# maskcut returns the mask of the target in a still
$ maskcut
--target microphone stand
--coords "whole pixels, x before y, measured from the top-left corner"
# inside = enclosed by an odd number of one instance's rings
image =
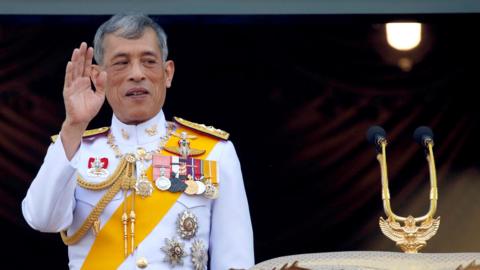
[[[424,216],[418,217],[414,217],[410,215],[406,218],[395,214],[391,208],[390,201],[390,194],[388,184],[388,179],[386,155],[386,149],[387,141],[384,139],[379,141],[381,152],[377,155],[377,159],[380,165],[381,172],[382,194],[383,206],[387,219],[380,217],[379,222],[381,230],[389,239],[393,240],[400,249],[406,253],[418,253],[419,250],[426,246],[426,241],[433,237],[438,230],[440,223],[440,217],[434,218],[437,207],[438,194],[436,170],[433,152],[433,140],[425,141],[425,145],[428,151],[426,158],[429,166],[430,182],[430,205],[429,210]],[[404,223],[403,227],[400,222]],[[419,227],[416,223],[420,223]]]

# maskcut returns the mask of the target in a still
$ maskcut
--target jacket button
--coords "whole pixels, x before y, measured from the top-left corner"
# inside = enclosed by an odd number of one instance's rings
[[[139,258],[136,262],[137,267],[138,267],[142,269],[146,268],[148,266],[148,262],[146,258],[144,257]]]

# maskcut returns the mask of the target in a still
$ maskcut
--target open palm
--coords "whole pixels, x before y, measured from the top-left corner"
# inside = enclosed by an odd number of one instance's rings
[[[93,52],[93,48],[87,48],[87,44],[83,42],[80,47],[74,50],[72,54],[71,61],[68,62],[66,69],[65,81],[63,94],[64,98],[66,113],[66,120],[72,124],[83,124],[87,125],[98,113],[104,102],[105,98],[105,92],[106,72],[95,73],[95,78],[93,78],[92,66]],[[96,89],[92,90],[91,83],[92,78],[96,83]]]

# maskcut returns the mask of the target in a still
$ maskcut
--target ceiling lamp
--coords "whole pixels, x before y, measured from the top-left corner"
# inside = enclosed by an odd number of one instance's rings
[[[422,30],[422,24],[409,22],[410,23],[386,23],[386,31],[387,41],[390,46],[398,50],[402,51],[406,51],[411,50],[418,46],[421,42]]]

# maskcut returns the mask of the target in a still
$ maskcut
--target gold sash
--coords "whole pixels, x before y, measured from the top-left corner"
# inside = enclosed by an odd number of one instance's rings
[[[122,223],[123,205],[120,205],[98,234],[88,254],[83,263],[82,268],[88,270],[92,269],[96,270],[101,269],[103,270],[116,269],[122,264],[125,259],[124,252],[123,228]],[[174,193],[166,191],[161,191],[155,188],[151,196],[143,199],[139,196],[135,196],[135,210],[136,216],[135,237],[136,247],[154,229],[177,200],[182,193]],[[194,157],[200,159],[205,159],[218,141],[218,139],[181,126],[177,128],[177,132],[187,131],[189,134],[193,134],[198,137],[191,143],[194,148],[207,150],[203,155]],[[166,146],[177,146],[178,139],[173,136],[167,141]],[[147,172],[148,179],[153,180],[151,165]],[[162,150],[161,155],[172,155]],[[216,172],[216,170],[211,171]]]

